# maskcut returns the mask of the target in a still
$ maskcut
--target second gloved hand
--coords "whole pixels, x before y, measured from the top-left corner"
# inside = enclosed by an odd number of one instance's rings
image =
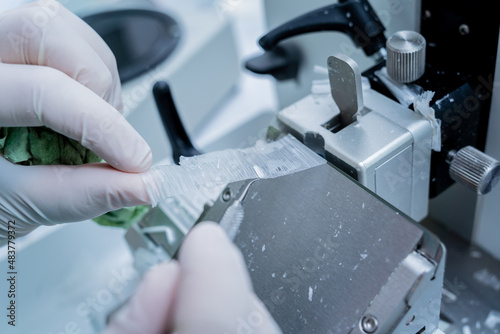
[[[104,334],[233,334],[242,333],[265,334],[280,334],[281,331],[265,307],[255,294],[242,255],[217,224],[209,222],[198,224],[188,235],[180,250],[179,261],[166,262],[151,269],[145,276],[131,300],[115,314]]]

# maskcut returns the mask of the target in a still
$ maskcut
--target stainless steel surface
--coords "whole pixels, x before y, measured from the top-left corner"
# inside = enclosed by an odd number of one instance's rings
[[[394,34],[388,39],[386,44],[387,56],[387,71],[389,76],[398,82],[409,83],[418,79],[425,73],[425,65],[426,43],[425,39],[422,35],[415,31],[399,31]]]
[[[430,220],[426,220],[422,224],[435,233],[441,240],[447,249],[443,296],[441,310],[442,318],[445,323],[443,330],[446,334],[461,334],[465,333],[476,334],[500,334],[500,261],[479,246],[472,245],[451,230],[441,226]]]
[[[364,108],[357,121],[337,131],[340,115],[340,109],[329,94],[316,94],[310,95],[280,112],[277,117],[285,132],[290,132],[305,140],[307,133],[313,133],[323,138],[327,159],[349,175],[418,222],[426,217],[428,212],[432,128],[429,122],[421,116],[398,103],[368,88],[363,91]]]
[[[331,93],[334,100],[340,110],[341,121],[343,126],[347,126],[357,120],[357,114],[363,109],[363,96],[360,70],[356,62],[346,55],[340,54],[336,54],[328,58],[328,66],[329,78],[331,89]]]
[[[390,276],[386,284],[372,302],[366,312],[366,316],[361,320],[359,328],[355,328],[349,334],[358,334],[369,333],[365,328],[366,318],[372,318],[377,319],[377,331],[372,332],[385,333],[432,333],[438,328],[441,299],[440,292],[443,279],[444,263],[440,263],[438,272],[432,263],[420,254],[412,251],[403,261]]]
[[[222,192],[218,199],[211,206],[207,205],[204,211],[196,222],[211,221],[218,222],[225,231],[231,240],[234,240],[234,238],[238,232],[244,217],[244,212],[240,204],[241,200],[243,200],[247,194],[248,189],[252,183],[257,180],[246,180],[242,181],[236,182],[227,185],[227,187]]]
[[[180,229],[179,225],[174,223],[158,206],[150,211],[141,221],[131,226],[127,231],[125,235],[125,239],[134,258],[134,268],[142,275],[152,266],[160,262],[168,260],[174,257],[185,235],[185,233]]]
[[[162,210],[158,209],[152,209],[139,223],[142,233],[155,243],[158,246],[166,250],[168,254],[172,257],[179,247],[184,237],[184,233],[172,221],[168,216],[164,214]]]
[[[211,203],[213,198],[209,192],[195,196],[183,196],[173,197],[161,202],[157,207],[153,208],[138,222],[130,227],[125,234],[125,238],[132,254],[134,255],[134,267],[142,274],[146,272],[151,266],[161,261],[169,260],[175,256],[186,234],[193,226],[199,216],[203,211],[205,203]],[[218,196],[217,192],[214,196]]]
[[[407,162],[412,161],[412,146],[410,145],[403,149],[396,155],[388,160],[378,167],[376,168],[375,177],[375,184],[378,185],[377,190],[377,194],[383,198],[390,198],[392,199],[391,203],[404,212],[411,212],[412,182],[411,178],[402,178],[396,182],[391,183],[391,186],[382,186],[400,166],[404,166]],[[397,193],[396,197],[392,196]]]
[[[450,176],[456,181],[462,184],[481,195],[489,193],[498,182],[500,177],[500,162],[484,153],[471,146],[468,146],[461,149],[457,152],[450,152]]]
[[[372,304],[384,290],[393,291],[388,282],[399,268],[412,268],[411,275],[393,281],[396,286],[411,286],[414,294],[394,293],[395,299],[407,307],[395,310],[391,317],[383,317],[387,310],[383,306],[374,310],[370,309],[370,314],[381,313],[381,318],[377,317],[379,328],[394,328],[403,322],[409,333],[415,333],[423,327],[416,321],[412,324],[406,325],[408,307],[415,313],[422,307],[422,314],[430,312],[428,306],[431,299],[440,298],[440,278],[434,274],[438,263],[417,252],[426,234],[422,229],[394,210],[367,190],[332,167],[325,165],[280,178],[252,181],[234,187],[234,200],[242,206],[244,217],[234,240],[242,252],[250,272],[256,293],[263,301],[285,333],[348,333],[358,327]],[[203,219],[217,220],[233,201],[227,202],[220,198],[212,208],[206,210]],[[417,257],[421,267],[405,264],[408,257]],[[427,287],[429,275],[435,277],[435,286]],[[423,287],[432,297],[421,293],[418,287]],[[423,333],[431,333],[431,320]],[[426,303],[413,303],[423,296]],[[435,326],[439,313],[434,312]],[[384,333],[381,329],[373,333]]]

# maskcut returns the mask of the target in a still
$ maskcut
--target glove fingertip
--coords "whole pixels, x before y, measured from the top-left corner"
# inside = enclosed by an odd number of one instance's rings
[[[141,332],[151,334],[161,334],[166,332],[172,325],[174,313],[173,309],[180,272],[179,264],[175,261],[171,261],[158,264],[153,267],[145,274],[136,291],[128,303],[113,316],[105,332],[107,334],[131,334]]]

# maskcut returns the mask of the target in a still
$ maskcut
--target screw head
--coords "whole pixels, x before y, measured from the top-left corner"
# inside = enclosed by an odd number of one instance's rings
[[[222,200],[226,202],[228,202],[232,197],[232,193],[230,188],[227,188],[223,191],[222,196]]]
[[[361,324],[361,329],[366,333],[373,333],[377,330],[378,326],[378,321],[374,316],[370,315],[365,315],[361,320],[360,326]]]
[[[470,29],[468,25],[466,24],[461,24],[459,27],[459,32],[462,36],[467,35],[470,33]]]

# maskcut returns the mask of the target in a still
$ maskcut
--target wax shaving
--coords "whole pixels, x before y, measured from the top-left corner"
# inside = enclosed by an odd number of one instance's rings
[[[418,95],[415,99],[414,103],[414,107],[415,111],[419,113],[427,119],[430,123],[433,129],[432,144],[432,149],[436,152],[441,152],[441,119],[436,118],[434,108],[430,107],[430,103],[434,95],[435,92],[427,91],[422,94]]]
[[[142,177],[153,206],[166,198],[183,194],[196,193],[205,188],[211,188],[242,180],[273,178],[290,174],[321,165],[327,163],[324,159],[309,149],[291,135],[287,135],[279,140],[271,143],[259,143],[253,147],[242,149],[233,149],[214,152],[192,157],[181,157],[179,165],[161,165],[153,167],[150,171],[143,173]]]
[[[380,70],[375,71],[375,75],[379,78],[399,102],[406,107],[411,106],[414,102],[415,98],[424,90],[420,87],[415,85],[409,85],[395,81],[389,76],[385,67]]]

